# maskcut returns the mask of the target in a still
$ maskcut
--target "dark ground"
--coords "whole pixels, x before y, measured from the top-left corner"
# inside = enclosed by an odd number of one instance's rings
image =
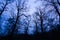
[[[56,29],[49,31],[51,32],[47,32],[41,33],[43,34],[38,33],[34,35],[26,35],[28,34],[22,35],[24,34],[19,35],[9,36],[11,37],[8,36],[4,37],[0,37],[0,40],[60,40],[60,28],[59,26],[57,31]]]

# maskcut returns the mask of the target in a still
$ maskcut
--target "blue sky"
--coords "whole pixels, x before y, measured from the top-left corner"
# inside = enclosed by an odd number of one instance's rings
[[[26,7],[26,9],[20,11],[20,13],[25,14],[27,16],[30,15],[31,18],[28,18],[28,19],[32,19],[30,20],[29,26],[27,31],[27,34],[34,34],[35,31],[36,31],[36,27],[34,21],[36,19],[33,16],[35,16],[35,12],[38,12],[39,13],[38,9],[41,9],[43,12],[44,15],[43,15],[43,27],[45,30],[43,30],[48,32],[51,29],[51,25],[55,26],[54,25],[56,25],[59,24],[59,17],[56,11],[52,5],[50,5],[51,3],[47,2],[47,1],[41,1],[41,0],[39,0],[37,1],[37,0],[26,0],[26,1],[25,0],[21,0],[21,3],[23,3],[23,1],[25,1],[25,3],[24,3],[25,5],[24,5],[24,8]],[[11,2],[6,7],[0,18],[0,35],[8,32],[8,31],[7,29],[9,29],[9,27],[8,27],[10,25],[9,22],[7,21],[9,18],[13,18],[14,17],[16,19],[17,16],[17,12],[19,12],[17,11],[17,3],[19,2],[17,0],[13,0],[13,1],[12,0],[8,0],[13,2]],[[23,33],[24,34],[25,33],[25,27],[27,26],[25,25],[24,20],[26,23],[28,21],[27,18],[25,16],[21,16],[21,18],[19,18],[19,24],[17,24],[18,32],[17,33]],[[38,23],[38,27],[39,29],[38,29],[38,32],[41,32],[41,27],[40,27],[40,24]],[[57,5],[60,12],[60,6],[59,5]],[[21,27],[20,27],[20,21],[21,21],[21,23],[23,23],[23,25],[21,25]],[[4,2],[5,3],[5,0],[2,0],[2,3]],[[0,11],[1,9],[4,9],[0,6]],[[0,5],[3,5],[4,6],[3,4],[0,4]],[[0,1],[1,2],[1,0]],[[22,4],[20,6],[22,5]],[[39,16],[38,17],[39,18]],[[39,22],[39,20],[38,21]],[[22,6],[23,7],[23,6]],[[26,20],[25,19],[26,19]],[[25,26],[24,25],[25,25]]]

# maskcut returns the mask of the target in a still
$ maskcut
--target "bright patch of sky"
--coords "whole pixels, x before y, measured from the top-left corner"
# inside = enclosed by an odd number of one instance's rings
[[[29,0],[27,4],[29,5],[26,5],[30,8],[27,9],[29,9],[28,14],[30,14],[30,15],[34,13],[36,11],[35,6],[36,6],[34,2],[37,0]]]
[[[29,10],[27,14],[30,14],[31,15],[37,11],[37,7],[38,8],[44,9],[46,4],[48,3],[45,1],[43,1],[39,0],[40,1],[34,0],[28,0],[27,5]]]

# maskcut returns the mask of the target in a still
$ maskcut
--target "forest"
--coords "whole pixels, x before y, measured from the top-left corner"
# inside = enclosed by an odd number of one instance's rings
[[[0,40],[59,40],[60,38],[60,0],[0,0]]]

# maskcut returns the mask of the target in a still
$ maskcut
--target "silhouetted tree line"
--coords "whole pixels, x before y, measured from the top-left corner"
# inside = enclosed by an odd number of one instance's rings
[[[27,30],[28,30],[29,24],[31,20],[31,18],[30,18],[30,20],[29,20],[29,17],[32,17],[29,15],[27,16],[25,14],[21,14],[22,9],[24,9],[23,7],[24,7],[24,5],[23,6],[22,8],[20,8],[20,0],[18,0],[18,5],[17,5],[17,15],[16,15],[16,18],[14,16],[13,17],[8,19],[8,21],[10,24],[9,27],[12,27],[11,32],[10,32],[10,29],[8,33],[9,33],[9,34],[6,39],[10,38],[10,37],[13,38],[14,32],[16,28],[21,16],[25,16],[27,19],[28,22],[26,23],[27,25],[26,25],[27,26],[26,29],[25,29],[26,31],[25,31],[26,32],[26,35],[18,35],[17,37],[18,37],[18,40],[20,37],[22,39],[26,37],[28,39],[29,38],[29,39],[32,38],[32,39],[35,39],[35,38],[38,39],[38,38],[43,40],[50,40],[56,38],[57,39],[57,36],[59,36],[60,35],[59,32],[60,32],[60,25],[56,25],[57,26],[57,29],[55,28],[55,29],[53,29],[52,30],[46,33],[46,32],[44,32],[44,28],[43,28],[43,17],[44,17],[44,14],[40,8],[37,9],[39,11],[35,13],[35,16],[34,16],[35,20],[33,20],[35,24],[36,27],[36,35],[31,36],[33,35],[29,36],[29,35],[27,35]],[[55,2],[53,2],[53,0],[50,3],[52,3],[51,5],[53,5],[60,18],[60,13],[56,5],[56,3]],[[6,0],[6,4],[4,5],[3,10],[0,10],[0,17],[4,11],[6,7],[8,4]],[[41,28],[41,34],[40,33],[38,33],[38,23]],[[57,4],[59,4],[60,5],[59,1],[57,0]],[[25,1],[23,3],[24,4]],[[39,16],[39,18],[37,18]],[[40,21],[38,22],[38,21]],[[60,20],[60,19],[59,19]],[[56,35],[57,34],[57,35]],[[56,35],[56,36],[55,35]],[[16,36],[15,36],[16,37]],[[55,36],[55,37],[54,37]],[[3,38],[3,37],[2,37]],[[53,38],[54,37],[54,38]],[[15,39],[15,38],[14,38]],[[58,39],[59,39],[59,38]]]

